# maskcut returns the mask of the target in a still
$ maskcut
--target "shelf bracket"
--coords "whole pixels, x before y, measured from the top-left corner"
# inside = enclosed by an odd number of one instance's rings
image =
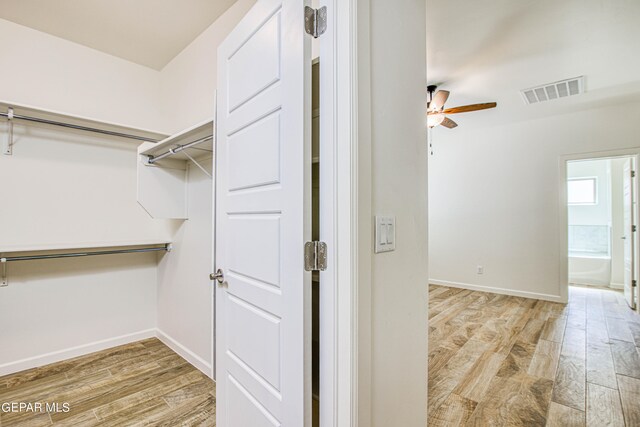
[[[3,145],[3,155],[12,155],[13,141],[13,124],[14,112],[13,108],[9,107],[7,112],[8,126],[8,136]]]
[[[2,270],[0,283],[0,287],[7,287],[8,285],[7,272],[7,259],[5,258],[0,258],[0,263],[2,267]]]
[[[200,169],[210,178],[213,179],[212,175],[191,156],[185,151],[182,153],[186,156]]]

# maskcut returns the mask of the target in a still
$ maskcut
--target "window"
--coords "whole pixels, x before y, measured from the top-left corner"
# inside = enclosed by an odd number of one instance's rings
[[[576,179],[568,179],[568,203],[571,205],[597,204],[596,178],[580,178]]]

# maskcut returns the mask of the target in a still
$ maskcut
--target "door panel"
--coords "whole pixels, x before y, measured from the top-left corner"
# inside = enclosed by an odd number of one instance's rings
[[[278,427],[282,424],[276,419],[250,394],[233,376],[229,376],[228,379],[227,389],[229,406],[228,415],[228,425],[233,426]]]
[[[280,40],[282,32],[281,13],[277,10],[265,23],[259,23],[255,33],[249,34],[247,40],[236,49],[228,58],[228,82],[227,86],[228,92],[229,111],[232,112],[244,103],[254,98],[257,94],[280,80]]]
[[[235,191],[280,183],[280,132],[281,120],[280,111],[275,112],[244,129],[232,135],[229,139],[229,163],[234,165],[233,169],[229,170],[229,191]],[[262,168],[255,169],[255,158],[261,159]]]
[[[631,159],[627,159],[624,164],[623,177],[623,206],[624,218],[623,222],[624,230],[624,289],[625,299],[631,308],[635,308],[635,304],[634,289],[631,283],[635,277],[635,266],[634,257],[635,243],[634,245],[635,233],[633,232],[634,220],[634,191],[632,171],[632,163]]]
[[[216,310],[217,338],[217,426],[223,427],[270,426],[303,426],[308,422],[304,407],[310,403],[308,350],[310,338],[306,332],[311,276],[304,269],[303,243],[310,238],[310,137],[310,43],[303,31],[304,0],[259,0],[218,49],[218,90],[216,158],[216,266],[224,271],[225,283],[217,287]]]
[[[280,224],[281,216],[277,214],[244,214],[240,215],[229,215],[228,225],[229,236],[233,236],[233,240],[228,243],[227,272],[251,278],[264,284],[280,288],[280,266],[282,261],[280,240],[281,230]],[[261,242],[260,246],[255,242]]]
[[[279,391],[281,386],[280,377],[280,350],[281,346],[280,337],[281,319],[267,311],[251,305],[239,298],[229,295],[226,320],[227,330],[242,328],[253,331],[253,334],[228,334],[227,351],[234,354],[235,358],[242,361],[270,385],[274,390]],[[259,347],[261,351],[257,352],[255,347]]]

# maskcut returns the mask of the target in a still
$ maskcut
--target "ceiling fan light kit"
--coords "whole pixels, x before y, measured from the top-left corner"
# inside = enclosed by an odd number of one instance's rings
[[[497,106],[497,102],[482,103],[444,109],[444,105],[449,97],[449,92],[442,90],[436,92],[437,86],[435,85],[430,85],[426,87],[429,94],[429,100],[427,106],[427,127],[432,128],[441,125],[447,128],[454,128],[458,126],[456,122],[445,116],[448,114],[454,114],[481,110],[493,108]]]
[[[429,128],[432,128],[439,125],[444,121],[445,117],[444,113],[439,112],[441,113],[428,114],[427,117],[427,124]]]

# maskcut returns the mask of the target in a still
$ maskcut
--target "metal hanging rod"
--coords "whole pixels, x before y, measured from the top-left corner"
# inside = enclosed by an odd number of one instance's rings
[[[0,263],[19,261],[23,261],[47,259],[53,259],[66,258],[79,257],[104,255],[151,252],[166,251],[170,251],[170,244],[166,244],[160,247],[152,247],[132,249],[97,251],[87,252],[69,253],[25,256],[7,257],[0,258]]]
[[[7,271],[7,262],[53,259],[94,256],[103,255],[125,254],[132,253],[143,253],[150,252],[171,251],[172,247],[170,243],[159,246],[132,249],[112,250],[94,251],[88,252],[64,253],[41,255],[15,256],[16,257],[4,257],[0,258],[0,265],[2,265],[2,271],[0,281],[0,287],[4,287],[8,286]]]
[[[0,116],[12,120],[21,120],[56,126],[91,132],[124,138],[147,142],[157,143],[159,140],[136,135],[129,134],[90,127],[67,123],[23,115],[15,114],[10,111],[6,113],[0,112]]]
[[[156,156],[152,155],[148,155],[148,163],[153,164],[158,161],[164,158],[168,157],[172,155],[180,152],[186,149],[191,148],[202,143],[213,139],[213,134],[208,136],[204,137],[195,141],[182,145],[178,145],[170,149],[166,152]]]

